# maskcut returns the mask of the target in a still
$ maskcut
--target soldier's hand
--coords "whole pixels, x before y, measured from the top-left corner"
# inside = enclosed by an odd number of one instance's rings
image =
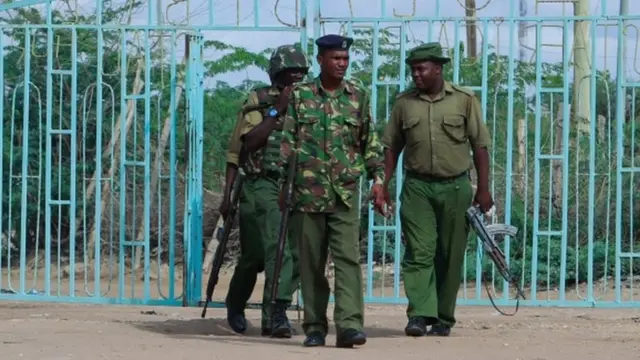
[[[224,220],[226,220],[228,216],[230,209],[230,201],[229,197],[225,196],[224,196],[222,201],[219,207],[219,211]]]
[[[387,203],[384,188],[380,184],[375,184],[372,186],[370,199],[373,203],[374,209],[380,214],[385,217],[388,217],[387,208]]]
[[[483,213],[488,213],[492,208],[494,204],[491,193],[487,190],[477,190],[475,195],[473,205],[478,206]]]
[[[288,108],[290,96],[292,90],[292,86],[286,86],[281,92],[276,101],[276,102],[275,106],[279,113],[283,115],[286,114]]]

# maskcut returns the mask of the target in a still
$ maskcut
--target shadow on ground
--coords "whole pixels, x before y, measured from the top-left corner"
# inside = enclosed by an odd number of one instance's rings
[[[245,334],[237,334],[231,330],[227,323],[226,318],[210,318],[208,319],[171,319],[163,321],[140,321],[130,322],[130,324],[139,330],[161,334],[174,338],[182,339],[204,337],[208,340],[232,343],[237,343],[242,342],[246,343],[288,345],[300,346],[304,333],[302,329],[301,324],[294,320],[292,322],[295,331],[293,339],[275,339],[260,335],[260,325],[259,321],[250,322],[250,325]],[[401,336],[405,337],[403,328],[396,329],[380,327],[366,327],[365,332],[369,338],[389,338]],[[336,329],[332,328],[329,334],[334,334]],[[331,345],[328,340],[328,345]]]

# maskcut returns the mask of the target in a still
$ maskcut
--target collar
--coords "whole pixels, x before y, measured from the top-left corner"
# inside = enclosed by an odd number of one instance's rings
[[[438,101],[444,98],[447,94],[452,94],[455,90],[452,85],[452,84],[445,80],[441,92],[437,94],[432,97],[425,94],[422,94],[417,91],[416,94],[417,92],[418,97],[422,99],[427,101],[432,102]]]
[[[342,81],[340,87],[333,92],[326,91],[323,87],[319,76],[314,79],[314,83],[317,90],[318,94],[325,94],[331,96],[331,95],[336,96],[343,92],[349,94],[353,94],[356,90],[353,84],[345,80]]]
[[[447,81],[444,81],[444,84],[443,89],[446,94],[450,94],[454,92],[455,91],[452,85],[452,84]]]

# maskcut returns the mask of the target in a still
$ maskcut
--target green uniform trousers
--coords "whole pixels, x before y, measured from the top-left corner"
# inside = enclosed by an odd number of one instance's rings
[[[278,204],[280,188],[275,177],[264,176],[255,179],[256,212],[264,253],[264,259],[265,281],[263,293],[262,322],[263,327],[270,326],[271,294],[275,264],[277,255],[281,215],[281,211]],[[297,264],[297,251],[292,241],[287,241],[283,253],[282,264],[278,281],[278,291],[276,301],[292,303],[292,296],[299,284],[299,274]]]
[[[239,199],[239,221],[240,249],[241,253],[233,273],[225,303],[227,308],[231,311],[238,313],[243,312],[255,286],[258,273],[264,270],[264,253],[260,237],[259,224],[256,214],[256,203],[255,180],[247,177],[244,179]]]
[[[465,251],[469,230],[465,214],[472,201],[473,192],[469,178],[465,175],[447,181],[437,180],[429,181],[408,173],[401,194],[400,218],[406,249],[402,265],[405,292],[409,302],[407,312],[408,317],[426,317],[428,324],[440,324],[452,327],[456,321],[454,315],[458,291],[461,283]]]
[[[254,289],[258,273],[265,271],[265,285],[263,291],[262,328],[270,327],[271,293],[271,287],[276,255],[280,217],[280,211],[278,205],[279,188],[276,180],[265,177],[247,177],[244,182],[239,201],[240,222],[239,220],[241,253],[238,263],[235,268],[226,300],[226,307],[235,312],[243,311]],[[299,281],[295,265],[297,256],[294,248],[287,246],[284,253],[279,285],[278,300],[291,302],[292,294],[296,289]]]
[[[330,293],[330,286],[325,274],[328,253],[330,249],[335,267],[335,298],[334,321],[338,332],[350,328],[363,331],[364,311],[363,287],[359,249],[359,232],[360,222],[357,195],[350,208],[343,204],[333,213],[316,213],[294,212],[290,220],[290,238],[296,239],[299,256],[299,267],[301,282],[301,291],[304,304],[304,316],[303,327],[305,334],[317,331],[328,334],[328,320],[326,314]]]

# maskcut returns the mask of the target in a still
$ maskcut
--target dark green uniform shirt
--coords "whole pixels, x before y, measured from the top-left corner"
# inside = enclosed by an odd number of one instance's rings
[[[481,106],[473,91],[462,87],[445,82],[442,92],[433,99],[414,90],[401,93],[396,100],[382,138],[382,145],[397,154],[404,150],[404,169],[409,172],[436,177],[450,177],[459,175],[469,170],[471,164],[470,147],[490,147],[490,136],[482,119]]]

